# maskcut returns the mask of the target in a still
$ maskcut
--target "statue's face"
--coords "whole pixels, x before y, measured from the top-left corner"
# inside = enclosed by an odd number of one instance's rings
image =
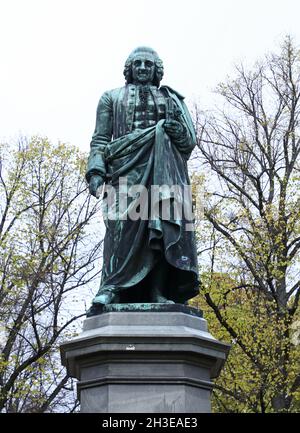
[[[154,57],[150,54],[144,53],[146,54],[140,53],[142,54],[137,54],[134,58],[132,62],[132,75],[134,84],[142,84],[144,85],[153,83],[154,78],[155,68]]]

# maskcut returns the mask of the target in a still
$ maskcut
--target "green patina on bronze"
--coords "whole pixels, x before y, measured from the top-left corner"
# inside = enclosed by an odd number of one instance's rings
[[[139,47],[131,53],[125,64],[124,73],[126,86],[105,92],[101,97],[98,105],[95,131],[93,135],[86,176],[92,195],[97,196],[97,188],[105,183],[113,186],[116,190],[116,211],[119,205],[118,196],[120,178],[126,178],[128,187],[135,185],[143,185],[149,192],[149,201],[153,199],[150,193],[151,185],[174,185],[189,185],[187,162],[196,143],[194,128],[187,108],[181,95],[169,87],[160,85],[164,70],[162,62],[155,51],[147,47]],[[104,242],[104,251],[102,277],[99,291],[94,299],[89,315],[97,314],[98,308],[106,304],[127,303],[149,304],[158,303],[184,303],[198,293],[198,278],[197,257],[194,232],[185,230],[186,222],[184,214],[182,220],[157,218],[153,219],[105,219],[106,231]],[[134,198],[129,197],[126,212],[134,205]],[[150,203],[158,206],[166,197],[159,196],[157,203]]]

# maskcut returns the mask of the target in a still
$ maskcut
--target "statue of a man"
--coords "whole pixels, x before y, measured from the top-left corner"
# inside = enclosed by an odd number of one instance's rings
[[[189,180],[187,170],[187,161],[196,143],[195,133],[189,113],[181,95],[167,86],[160,86],[164,71],[162,62],[154,50],[147,47],[139,47],[130,54],[125,64],[124,73],[126,81],[125,86],[105,92],[100,99],[97,110],[96,125],[91,144],[91,148],[86,176],[91,194],[97,197],[97,189],[104,183],[116,189],[114,208],[120,210],[120,181],[125,179],[128,190],[135,185],[143,186],[148,199],[141,204],[141,218],[130,218],[130,212],[137,199],[133,194],[127,197],[127,205],[117,217],[105,219],[106,231],[104,242],[104,252],[101,284],[90,311],[90,315],[95,314],[100,305],[115,303],[184,303],[198,293],[198,270],[194,231],[186,229],[186,219],[184,215],[179,218],[174,211],[176,203],[187,203],[186,198],[182,198],[182,194],[172,194],[172,186],[189,189]],[[164,218],[159,210],[154,218],[149,208],[158,210],[168,201],[171,210],[169,218]],[[163,187],[155,196],[151,190],[153,186]]]

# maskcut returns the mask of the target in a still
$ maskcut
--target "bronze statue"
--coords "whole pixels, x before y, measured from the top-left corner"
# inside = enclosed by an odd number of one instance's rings
[[[105,218],[106,230],[101,284],[89,314],[97,314],[97,308],[104,304],[119,303],[184,303],[197,294],[199,285],[194,230],[186,230],[186,216],[178,218],[174,211],[177,202],[188,201],[179,194],[176,198],[172,192],[172,186],[189,187],[189,179],[187,169],[187,162],[196,143],[194,128],[188,111],[181,95],[167,86],[160,86],[164,71],[162,62],[155,51],[147,47],[139,47],[130,54],[125,64],[124,73],[126,81],[125,86],[105,92],[101,97],[98,105],[95,131],[91,143],[91,148],[86,176],[91,194],[97,197],[97,189],[104,183],[116,190],[114,208],[120,212],[114,218]],[[120,201],[122,185],[120,181],[125,179],[127,190],[136,185],[142,186],[146,192],[146,201],[136,204],[137,197],[132,194],[127,197],[127,206],[120,211]],[[168,199],[170,207],[170,217],[164,218],[159,210]],[[130,218],[130,210],[135,206],[143,215],[139,218]],[[166,193],[164,187],[155,197],[150,190],[155,186],[171,187]],[[159,211],[154,217],[145,203]]]

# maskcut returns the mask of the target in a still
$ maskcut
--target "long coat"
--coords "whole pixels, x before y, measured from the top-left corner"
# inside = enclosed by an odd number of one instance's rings
[[[92,141],[86,176],[88,182],[92,175],[97,174],[106,179],[106,184],[115,188],[114,203],[107,204],[105,221],[106,229],[104,244],[102,278],[98,296],[102,291],[109,290],[121,296],[121,303],[132,299],[136,302],[143,301],[142,293],[148,289],[142,285],[145,278],[163,256],[170,268],[168,286],[164,290],[164,295],[175,302],[183,303],[197,294],[199,283],[195,237],[191,219],[182,211],[179,218],[175,210],[182,206],[192,207],[187,166],[187,161],[196,143],[194,128],[182,96],[167,86],[163,86],[159,89],[171,100],[176,109],[181,122],[185,126],[187,133],[184,141],[173,143],[162,127],[164,120],[160,120],[156,125],[145,129],[133,130],[135,103],[137,89],[135,85],[129,84],[124,87],[105,92],[100,99],[97,111],[96,126]],[[130,194],[126,198],[126,206],[120,202],[120,192],[124,192],[124,180],[127,193],[135,185],[141,186],[146,194],[141,201],[141,194]],[[170,206],[170,213],[167,219],[158,211],[153,213],[153,209],[157,209],[167,201]],[[152,85],[151,90],[155,103],[158,99],[158,89]],[[132,211],[139,209],[141,217],[132,219]],[[153,185],[160,191],[153,194]],[[176,185],[175,191],[171,188]]]

